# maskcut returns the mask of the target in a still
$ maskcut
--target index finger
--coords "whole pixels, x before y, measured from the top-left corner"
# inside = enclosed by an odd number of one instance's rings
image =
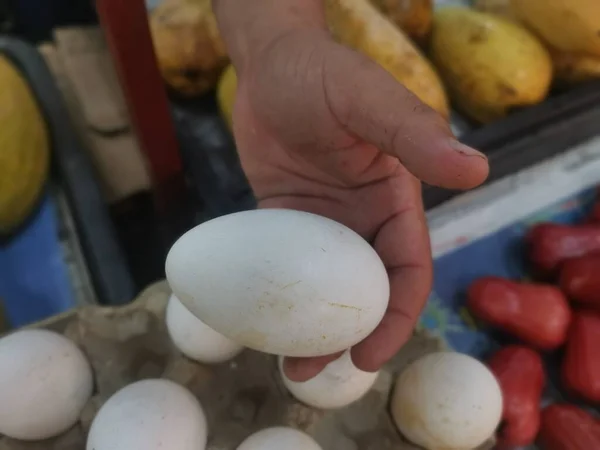
[[[352,349],[352,358],[355,365],[365,371],[376,371],[393,357],[402,346],[409,340],[430,292],[432,281],[432,263],[429,236],[420,196],[420,184],[415,194],[414,203],[390,217],[381,228],[375,238],[374,245],[386,267],[390,278],[390,299],[387,312],[381,322],[371,335]]]

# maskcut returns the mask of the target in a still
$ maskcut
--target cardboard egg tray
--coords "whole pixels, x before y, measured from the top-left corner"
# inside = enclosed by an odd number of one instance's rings
[[[388,412],[388,401],[396,374],[405,366],[420,356],[444,348],[440,340],[420,331],[381,373],[376,383],[369,393],[356,403],[340,410],[322,411],[305,406],[291,397],[280,380],[276,357],[249,350],[243,352],[231,362],[213,366],[202,365],[185,358],[173,347],[165,327],[164,314],[170,292],[166,282],[160,282],[151,286],[129,305],[118,307],[87,306],[36,324],[31,327],[49,329],[62,333],[81,347],[92,365],[95,377],[95,392],[82,412],[79,422],[65,434],[54,439],[38,442],[21,442],[0,436],[0,450],[85,450],[86,436],[94,416],[104,402],[119,389],[137,380],[149,378],[166,378],[185,386],[198,397],[207,415],[209,430],[209,442],[207,450],[234,450],[251,433],[270,426],[285,425],[300,429],[312,435],[325,450],[419,450],[399,436]]]

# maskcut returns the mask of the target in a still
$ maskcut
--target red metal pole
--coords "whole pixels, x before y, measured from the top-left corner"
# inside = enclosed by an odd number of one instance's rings
[[[172,197],[179,194],[184,187],[182,164],[174,126],[170,113],[168,98],[158,67],[153,47],[148,21],[148,15],[144,0],[96,0],[96,7],[116,68],[126,100],[132,123],[142,150],[146,157],[153,181],[157,207],[163,211]]]

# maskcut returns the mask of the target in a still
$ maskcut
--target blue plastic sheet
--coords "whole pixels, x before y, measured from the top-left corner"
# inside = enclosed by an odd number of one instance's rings
[[[22,326],[68,310],[75,306],[75,299],[59,236],[59,222],[57,210],[50,196],[47,194],[35,216],[24,230],[4,246],[0,247],[0,299],[2,299],[9,323],[14,327]]]
[[[496,345],[486,330],[478,328],[464,306],[466,300],[465,293],[468,287],[475,279],[485,276],[497,276],[520,280],[527,279],[528,275],[522,240],[528,229],[536,223],[543,222],[577,223],[583,221],[588,214],[596,198],[596,189],[590,189],[532,215],[524,220],[510,225],[493,234],[473,242],[437,259],[434,264],[434,288],[421,319],[421,326],[442,338],[453,349],[480,357],[486,354]]]

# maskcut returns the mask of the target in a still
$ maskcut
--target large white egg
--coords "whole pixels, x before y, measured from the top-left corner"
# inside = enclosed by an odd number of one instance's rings
[[[293,382],[283,372],[283,357],[279,357],[279,368],[284,385],[295,398],[309,406],[321,409],[332,409],[344,407],[358,400],[366,394],[374,384],[378,376],[378,372],[363,372],[353,364],[349,350],[338,359],[330,363],[315,377],[305,382]]]
[[[246,347],[272,354],[301,357],[326,355],[347,349],[367,337],[380,322],[386,310],[389,297],[389,281],[384,265],[372,247],[354,231],[334,221],[314,214],[284,209],[263,209],[235,213],[208,221],[187,232],[172,246],[166,261],[167,278],[174,293],[191,312],[213,329]]]
[[[0,433],[20,440],[41,440],[58,435],[70,428],[78,421],[80,413],[91,396],[93,388],[93,377],[91,368],[84,354],[72,341],[57,333],[41,329],[30,329],[15,332],[0,339]]]
[[[168,332],[175,346],[186,356],[197,361],[209,364],[214,364],[223,362],[233,358],[239,354],[244,348],[235,342],[210,328],[194,315],[173,295],[170,296],[166,311],[166,324]]]
[[[492,436],[500,422],[502,413],[502,395],[500,387],[492,372],[482,363],[467,355],[451,352],[440,352],[428,355],[416,361],[403,371],[398,378],[391,402],[391,411],[396,424],[405,437],[414,443],[428,450],[472,450],[481,445]]]
[[[149,379],[136,382],[123,388],[115,394],[103,405],[94,419],[88,437],[86,450],[205,450],[207,441],[207,426],[205,414],[198,400],[184,387],[165,379]]]
[[[258,431],[250,436],[239,445],[237,450],[323,450],[314,439],[304,432],[288,427],[273,427]]]

